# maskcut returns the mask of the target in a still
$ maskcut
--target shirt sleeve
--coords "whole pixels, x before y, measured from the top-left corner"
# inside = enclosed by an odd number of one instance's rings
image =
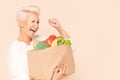
[[[23,49],[17,46],[12,46],[11,48],[10,46],[9,54],[8,58],[9,56],[9,66],[12,80],[30,80],[29,75],[29,74],[26,61],[25,59],[27,59],[24,57],[27,57],[23,54],[26,54],[26,51]]]

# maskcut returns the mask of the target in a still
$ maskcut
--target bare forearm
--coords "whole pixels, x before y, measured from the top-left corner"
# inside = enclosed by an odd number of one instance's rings
[[[63,26],[59,26],[59,28],[57,30],[60,35],[61,36],[66,39],[69,39],[70,37],[66,31],[61,27]]]

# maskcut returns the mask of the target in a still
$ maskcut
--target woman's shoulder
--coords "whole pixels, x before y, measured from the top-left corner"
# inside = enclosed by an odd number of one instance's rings
[[[13,46],[17,46],[19,44],[17,40],[15,40],[10,44],[11,48]]]
[[[10,49],[14,49],[21,48],[25,48],[27,45],[23,42],[17,40],[13,41],[10,45]]]

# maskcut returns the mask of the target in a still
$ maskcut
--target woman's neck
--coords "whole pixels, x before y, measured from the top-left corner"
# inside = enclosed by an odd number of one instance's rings
[[[23,41],[24,42],[28,45],[30,45],[32,40],[33,39],[25,35],[20,35],[18,38],[19,41]]]

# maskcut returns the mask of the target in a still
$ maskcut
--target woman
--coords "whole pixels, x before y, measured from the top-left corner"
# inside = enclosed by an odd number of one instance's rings
[[[33,40],[34,38],[35,40],[35,34],[39,28],[39,18],[40,12],[38,7],[33,5],[29,5],[31,6],[24,7],[18,11],[16,19],[17,19],[17,22],[20,30],[20,34],[17,39],[17,40],[14,41],[11,45],[9,51],[9,63],[10,71],[12,79],[13,80],[29,80],[31,79],[29,73],[27,61],[27,50],[32,50],[33,48],[32,44]],[[64,30],[57,19],[49,19],[48,21],[50,25],[58,31],[60,35],[61,36],[67,39],[69,38],[69,36]],[[56,67],[52,76],[51,75],[51,80],[61,80],[61,79],[63,76],[65,70],[65,66],[64,65],[60,65]],[[38,39],[43,40],[43,37],[41,36],[38,37],[40,38]],[[47,72],[46,73],[47,75]]]

